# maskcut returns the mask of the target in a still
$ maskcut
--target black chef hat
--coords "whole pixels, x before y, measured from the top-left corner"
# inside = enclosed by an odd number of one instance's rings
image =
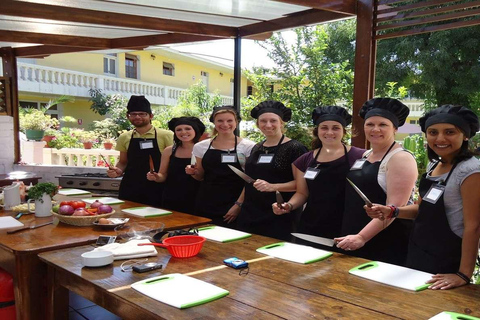
[[[396,99],[390,98],[373,98],[375,99],[368,100],[362,107],[359,113],[359,116],[366,120],[370,117],[374,116],[378,116],[383,117],[389,120],[393,123],[394,127],[397,128],[403,125],[410,111],[408,107]]]
[[[209,119],[209,121],[213,123],[214,121],[214,117],[216,113],[222,110],[229,110],[233,111],[236,115],[238,122],[242,121],[239,113],[235,107],[230,105],[221,105],[223,106],[218,106],[214,107],[214,108],[211,115]]]
[[[419,120],[422,132],[426,133],[426,129],[430,126],[434,124],[443,123],[447,123],[452,124],[456,126],[465,133],[468,138],[474,137],[479,129],[479,120],[477,115],[471,110],[467,108],[462,106],[446,105],[442,105],[442,106],[428,112],[422,117]]]
[[[257,120],[259,116],[264,113],[274,113],[280,116],[283,121],[289,121],[291,118],[292,113],[291,109],[287,108],[283,103],[276,101],[271,100],[267,100],[260,103],[254,108],[251,111],[251,116]]]
[[[175,132],[175,128],[179,125],[190,125],[194,130],[195,131],[197,136],[201,136],[205,131],[205,125],[196,117],[191,117],[186,116],[182,117],[179,117],[173,118],[168,122],[168,126],[169,130]]]
[[[150,103],[143,95],[141,96],[132,95],[127,105],[127,111],[128,113],[133,112],[146,112],[150,114],[152,114]]]
[[[312,115],[312,119],[315,126],[319,125],[321,122],[330,120],[339,122],[343,127],[347,126],[352,122],[352,117],[345,108],[337,106],[326,106],[322,107],[317,107],[313,110]]]

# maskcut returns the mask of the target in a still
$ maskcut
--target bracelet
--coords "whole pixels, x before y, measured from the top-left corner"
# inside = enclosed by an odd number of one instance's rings
[[[289,202],[285,203],[288,205],[289,205],[290,209],[290,211],[293,211],[293,205]]]
[[[234,204],[241,208],[243,204],[244,203],[238,202],[240,201],[235,201]]]
[[[455,274],[459,277],[467,283],[465,284],[469,284],[470,282],[470,278],[463,273],[459,271]]]
[[[398,217],[399,213],[399,208],[394,205],[388,205],[388,207],[389,207],[391,211],[388,216],[387,219],[396,218]]]

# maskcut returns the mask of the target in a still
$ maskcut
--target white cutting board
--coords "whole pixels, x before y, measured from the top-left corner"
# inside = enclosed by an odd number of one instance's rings
[[[429,319],[430,320],[480,320],[480,318],[475,317],[463,314],[452,312],[451,312],[444,311],[440,313]]]
[[[289,243],[287,242],[280,242],[274,244],[268,245],[257,249],[256,251],[264,254],[282,259],[299,263],[306,264],[322,260],[332,256],[332,252],[330,252],[308,246]]]
[[[147,218],[150,217],[156,217],[171,214],[172,212],[170,211],[157,208],[149,207],[134,207],[126,209],[122,209],[123,212],[139,217]]]
[[[117,198],[109,197],[94,197],[90,198],[82,199],[82,201],[87,202],[85,203],[91,204],[97,200],[103,204],[107,205],[111,205],[124,203],[124,201]]]
[[[170,274],[139,281],[130,286],[141,293],[161,302],[178,308],[183,309],[206,303],[223,297],[229,294],[229,291],[203,281],[181,274]]]
[[[430,284],[426,284],[426,281],[430,280],[433,274],[387,263],[375,261],[370,261],[372,262],[365,263],[349,270],[349,273],[354,275],[385,284],[413,291],[420,291],[428,288]]]
[[[229,242],[251,237],[251,234],[245,232],[218,226],[206,226],[208,227],[198,228],[198,232],[199,236],[202,236],[208,239],[220,242]]]
[[[90,192],[79,189],[69,189],[63,188],[58,191],[58,194],[63,195],[69,196],[82,195],[88,195],[92,193]]]
[[[18,227],[24,226],[25,225],[21,222],[17,220],[12,217],[8,216],[4,217],[0,217],[0,229],[5,229],[9,228]]]

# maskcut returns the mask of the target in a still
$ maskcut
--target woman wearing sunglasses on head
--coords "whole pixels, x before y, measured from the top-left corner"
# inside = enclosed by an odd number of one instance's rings
[[[477,257],[480,234],[480,161],[474,157],[474,152],[469,149],[468,140],[474,136],[479,129],[479,120],[474,112],[462,106],[445,105],[429,112],[419,120],[421,127],[426,136],[428,145],[427,150],[431,162],[421,180],[419,188],[420,198],[419,204],[402,207],[384,206],[375,204],[370,208],[364,208],[372,219],[383,215],[388,218],[395,217],[402,219],[415,219],[408,249],[407,267],[435,274],[429,282],[431,289],[449,289],[468,284],[472,275]]]
[[[230,169],[229,165],[242,170],[254,144],[251,140],[240,138],[234,133],[241,119],[236,109],[232,105],[215,107],[210,117],[210,121],[214,124],[213,138],[202,141],[194,145],[193,154],[196,158],[196,166],[188,165],[185,169],[186,173],[191,175],[197,180],[202,181],[196,202],[195,215],[211,218],[213,223],[220,226],[226,226],[233,223],[240,209],[235,202],[244,188],[244,180]]]

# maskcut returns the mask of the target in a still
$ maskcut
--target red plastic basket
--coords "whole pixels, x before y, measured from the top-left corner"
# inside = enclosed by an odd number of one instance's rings
[[[206,240],[206,238],[200,236],[190,235],[184,235],[180,236],[176,236],[167,238],[163,240],[164,247],[168,249],[169,253],[174,257],[183,258],[193,257],[199,253],[203,245]]]

